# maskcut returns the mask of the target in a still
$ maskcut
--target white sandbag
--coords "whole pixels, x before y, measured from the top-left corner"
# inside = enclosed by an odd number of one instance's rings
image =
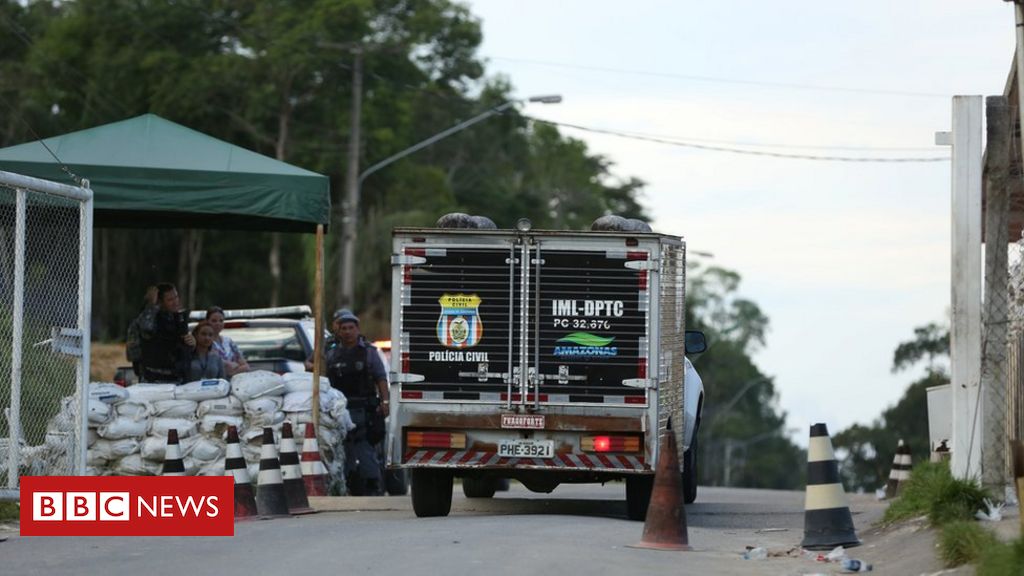
[[[102,475],[101,472],[101,467],[87,466],[84,472],[86,476],[98,476]]]
[[[86,466],[97,468],[105,468],[108,464],[110,459],[106,456],[100,453],[89,450],[86,456]]]
[[[250,463],[247,466],[247,470],[249,474],[250,480],[254,485],[257,481],[259,476],[259,464],[258,462],[254,464]]]
[[[297,391],[288,393],[284,397],[282,408],[285,412],[312,412],[312,393],[309,391]],[[321,412],[328,412],[335,406],[335,399],[329,394],[322,391],[320,394],[320,408]]]
[[[99,436],[103,438],[113,440],[127,438],[139,438],[145,435],[149,429],[150,421],[148,418],[139,420],[123,417],[117,417],[106,424],[101,425],[96,429]]]
[[[114,410],[117,416],[130,418],[135,420],[139,420],[147,418],[152,414],[152,405],[148,402],[143,402],[125,401],[114,406]]]
[[[226,450],[225,444],[215,439],[204,436],[196,436],[196,441],[189,454],[191,458],[195,459],[200,466],[223,457]]]
[[[174,399],[174,395],[176,384],[170,383],[140,383],[124,388],[128,393],[128,401],[139,403]]]
[[[197,464],[199,464],[199,469],[197,473],[198,476],[225,476],[225,458],[219,458],[219,459],[204,463],[197,460]]]
[[[171,400],[161,400],[153,402],[152,407],[152,413],[154,417],[163,418],[184,418],[193,419],[196,413],[197,405],[197,401],[182,399],[173,399]]]
[[[138,452],[140,447],[139,441],[132,438],[116,440],[99,439],[88,451],[89,456],[95,455],[101,457],[106,460],[112,460],[121,458]]]
[[[285,416],[284,412],[277,411],[275,412],[271,412],[247,415],[246,418],[247,426],[251,428],[274,427],[278,427],[284,422]]]
[[[89,399],[110,404],[114,404],[128,399],[128,393],[125,388],[113,383],[95,382],[90,382],[88,389]]]
[[[148,436],[141,441],[140,446],[140,453],[144,459],[160,463],[164,461],[166,454],[167,439],[166,436]],[[195,436],[179,438],[179,447],[182,456],[188,456],[199,438]]]
[[[228,395],[230,391],[230,385],[228,381],[223,379],[206,379],[187,383],[176,387],[175,399],[199,401],[222,398]]]
[[[265,396],[245,401],[244,404],[244,411],[246,415],[258,415],[276,412],[282,409],[283,398],[279,396]]]
[[[166,438],[169,429],[176,429],[179,439],[187,437],[196,433],[198,423],[195,419],[179,418],[152,418],[149,433],[153,436]]]
[[[93,446],[99,438],[99,436],[95,428],[96,427],[88,427],[86,433],[86,440],[89,447]]]
[[[312,412],[286,412],[286,420],[292,423],[296,429],[303,430],[307,423],[313,423]],[[328,413],[321,413],[320,421],[319,423],[321,427],[338,428],[343,424]]]
[[[339,447],[345,436],[346,435],[339,430],[322,427],[319,429],[318,440],[321,447],[327,446],[334,447]]]
[[[285,394],[296,392],[302,392],[311,393],[313,386],[313,374],[310,372],[291,372],[283,375],[282,378],[285,388]],[[322,375],[320,378],[320,390],[331,389],[329,378]]]
[[[157,475],[160,473],[162,464],[148,460],[143,459],[140,454],[133,454],[120,459],[111,466],[111,470],[117,475],[122,476],[146,476]]]
[[[207,414],[200,419],[200,431],[205,434],[218,434],[226,430],[227,426],[234,426],[238,429],[243,428],[243,418],[239,416],[220,414]]]
[[[321,393],[327,396],[326,408],[322,406],[322,410],[328,410],[347,409],[347,399],[342,392],[332,387],[327,387],[326,389],[322,388]]]
[[[244,402],[263,396],[280,396],[284,394],[284,383],[282,377],[274,372],[266,371],[241,372],[232,377],[231,384],[232,393]]]
[[[68,396],[61,399],[60,403],[61,407],[59,411],[49,422],[47,428],[47,432],[65,432],[72,431],[77,429],[75,415],[75,400],[74,396]]]
[[[242,401],[237,397],[233,395],[229,395],[221,398],[206,400],[199,402],[196,411],[197,416],[201,418],[209,414],[218,415],[242,416],[244,409]]]
[[[90,423],[95,425],[104,424],[111,420],[113,410],[111,405],[105,402],[90,399],[87,404],[88,408],[87,412],[88,420]]]

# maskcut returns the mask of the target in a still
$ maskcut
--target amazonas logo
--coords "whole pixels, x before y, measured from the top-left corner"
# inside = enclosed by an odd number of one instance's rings
[[[229,476],[217,477],[27,477],[21,479],[20,533],[24,536],[229,536],[234,534],[233,478]]]
[[[558,343],[564,343],[568,345],[555,346],[554,355],[561,358],[605,358],[617,356],[618,348],[610,345],[615,341],[615,337],[604,337],[586,332],[574,332],[557,340]]]

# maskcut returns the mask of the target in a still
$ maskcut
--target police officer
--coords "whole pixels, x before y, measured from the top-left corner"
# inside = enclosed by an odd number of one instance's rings
[[[349,492],[354,495],[376,495],[382,488],[381,467],[374,445],[384,438],[384,419],[388,416],[389,400],[386,371],[377,349],[360,334],[358,317],[349,310],[341,309],[334,313],[332,321],[333,336],[326,345],[324,354],[326,370],[331,386],[341,391],[348,399],[348,409],[356,428],[348,432],[344,442],[345,452],[345,471]]]

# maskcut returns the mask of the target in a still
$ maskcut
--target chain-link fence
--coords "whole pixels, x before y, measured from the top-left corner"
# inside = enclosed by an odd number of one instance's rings
[[[84,473],[86,435],[86,415],[83,411],[89,364],[92,226],[92,193],[86,188],[72,187],[0,171],[0,411],[0,488],[17,489],[21,475],[67,475]]]

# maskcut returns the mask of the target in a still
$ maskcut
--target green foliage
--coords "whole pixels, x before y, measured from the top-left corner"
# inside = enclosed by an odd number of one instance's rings
[[[725,485],[780,489],[802,489],[806,462],[805,453],[789,440],[785,427],[785,414],[778,407],[778,397],[773,380],[761,372],[751,357],[752,352],[764,345],[768,327],[768,319],[755,303],[738,296],[741,278],[737,272],[716,267],[706,268],[691,263],[688,270],[687,311],[686,328],[704,331],[709,343],[708,350],[692,360],[700,374],[705,388],[704,416],[700,429],[701,443],[700,484]]]
[[[915,336],[913,340],[900,344],[894,352],[893,367],[894,372],[904,370],[923,360],[927,360],[927,366],[930,373],[941,370],[935,363],[938,358],[949,355],[950,333],[948,328],[934,323],[929,324],[914,329]]]
[[[901,496],[891,503],[884,516],[884,522],[891,522],[926,515],[932,524],[938,526],[961,520],[968,521],[972,520],[976,511],[984,507],[984,499],[990,495],[973,481],[957,479],[953,477],[946,462],[935,463],[924,462],[914,467],[910,478],[902,489]]]
[[[19,504],[15,502],[0,501],[0,521],[15,521],[19,519],[20,509]]]
[[[949,378],[942,366],[937,363],[940,357],[948,354],[948,331],[935,324],[914,328],[915,339],[899,344],[894,356],[894,371],[904,370],[923,360],[927,361],[925,376],[910,384],[898,403],[886,409],[871,425],[854,425],[837,433],[833,438],[834,445],[841,456],[840,468],[847,489],[871,491],[884,485],[891,469],[898,441],[902,439],[909,448],[914,462],[922,462],[928,458],[930,450],[927,407],[927,388],[948,384]]]
[[[994,534],[974,521],[967,520],[953,522],[944,526],[940,532],[938,545],[940,557],[946,567],[950,568],[966,564],[977,563],[999,546],[998,542]]]
[[[26,124],[45,137],[152,112],[224,140],[331,176],[335,212],[326,242],[325,279],[328,309],[337,296],[340,224],[356,58],[362,61],[360,164],[362,169],[468,118],[514,98],[514,89],[505,79],[486,79],[477,51],[482,39],[480,22],[465,6],[448,0],[357,0],[124,2],[116,0],[80,0],[76,2],[0,2],[0,92],[0,147],[35,139]],[[512,109],[414,154],[367,179],[362,187],[358,254],[357,307],[368,321],[385,327],[388,314],[390,231],[393,225],[429,225],[447,211],[485,214],[506,228],[525,215],[539,227],[583,228],[605,213],[644,218],[638,199],[643,183],[636,179],[617,180],[610,175],[610,163],[548,125],[533,125]],[[281,305],[311,302],[313,269],[309,239],[282,236],[280,287],[269,276],[270,235],[212,230],[205,232],[194,299],[188,306],[265,307],[276,287]],[[147,285],[159,281],[186,282],[188,267],[179,263],[182,244],[180,230],[102,230],[96,242],[94,315],[102,338],[121,339]]]
[[[976,576],[1018,576],[1024,573],[1024,538],[1019,538],[1011,543],[997,543],[982,551],[977,565]]]

